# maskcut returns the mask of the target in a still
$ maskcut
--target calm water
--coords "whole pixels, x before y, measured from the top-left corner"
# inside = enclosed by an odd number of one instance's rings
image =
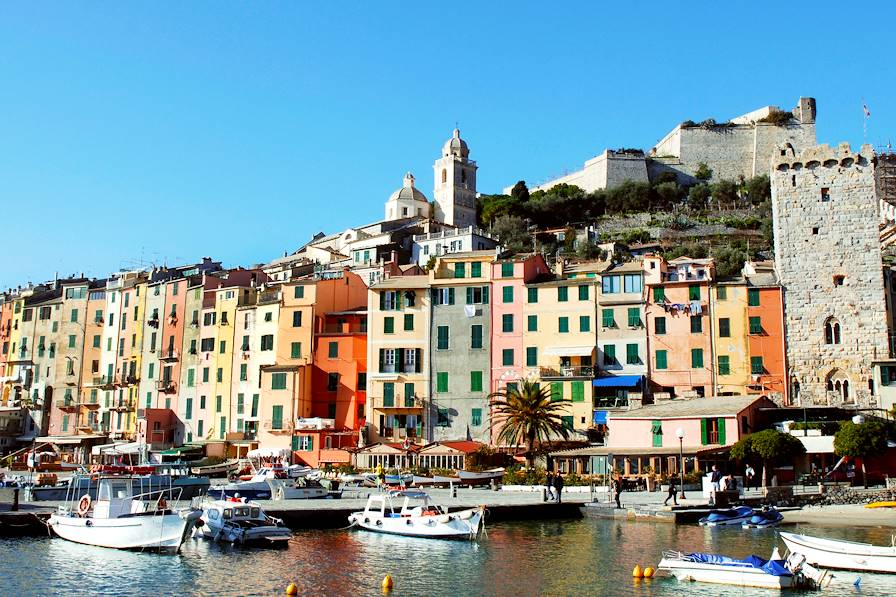
[[[287,583],[294,581],[304,595],[381,595],[380,582],[386,573],[392,573],[396,585],[390,596],[521,595],[768,595],[769,592],[692,583],[680,584],[670,577],[635,582],[630,575],[634,563],[656,566],[664,549],[716,551],[740,557],[752,553],[769,556],[774,532],[596,520],[494,524],[488,529],[488,537],[477,543],[409,539],[356,531],[297,532],[286,550],[252,549],[222,546],[199,540],[189,540],[180,556],[161,556],[92,548],[57,539],[0,540],[0,592],[4,595],[59,594],[152,595],[282,595]],[[825,595],[896,595],[896,577],[862,574],[861,592],[852,587],[857,573],[839,573],[837,586]],[[801,529],[822,535],[890,544],[888,529]]]

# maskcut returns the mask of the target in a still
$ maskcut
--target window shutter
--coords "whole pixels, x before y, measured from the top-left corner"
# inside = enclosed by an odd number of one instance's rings
[[[455,303],[455,290],[452,286],[452,288],[449,288],[449,297],[448,304],[450,305],[454,305]]]
[[[380,305],[379,307],[381,311],[385,310],[385,292],[380,292],[379,295],[379,299]]]
[[[415,351],[415,372],[420,374],[422,365],[421,360],[422,362],[422,349],[418,348]]]
[[[466,290],[466,304],[468,305],[473,304],[473,288],[471,287],[467,287]]]
[[[400,348],[397,350],[397,354],[396,371],[403,372],[405,349]]]
[[[489,287],[487,286],[483,286],[482,288],[483,304],[488,304],[489,302]]]
[[[385,349],[380,348],[382,349],[379,349],[379,370],[380,372],[384,372],[384,361]]]
[[[717,421],[718,429],[718,440],[719,444],[724,445],[726,444],[726,436],[725,419],[720,417]]]
[[[395,306],[396,310],[401,310],[403,307],[403,293],[399,291],[395,291]]]
[[[708,445],[708,438],[707,419],[701,419],[701,445]]]

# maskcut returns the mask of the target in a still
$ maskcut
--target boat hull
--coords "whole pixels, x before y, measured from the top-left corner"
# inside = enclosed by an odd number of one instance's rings
[[[884,547],[844,541],[822,539],[790,533],[781,532],[780,535],[789,550],[804,555],[808,563],[826,568],[853,570],[896,574],[896,547]]]
[[[381,533],[424,538],[457,539],[472,539],[479,535],[482,525],[484,508],[479,507],[450,513],[432,516],[380,516],[375,513],[356,512],[349,516],[349,521],[360,528],[370,531]]]
[[[747,587],[755,587],[769,589],[779,589],[790,588],[793,583],[793,576],[776,576],[766,573],[761,570],[734,566],[729,567],[712,564],[671,560],[664,558],[659,564],[658,569],[667,571],[680,581],[693,581]]]
[[[166,498],[170,500],[176,499],[187,500],[203,495],[210,486],[209,479],[200,477],[189,477],[177,478],[172,481],[169,488],[169,477],[152,475],[146,478],[140,486],[141,490],[160,492],[165,492]],[[97,483],[87,478],[72,479],[75,484],[73,488],[67,486],[35,487],[31,488],[29,499],[33,501],[63,501],[87,494],[93,499],[97,499]]]
[[[55,514],[51,515],[48,525],[57,536],[72,542],[109,548],[129,550],[150,550],[176,553],[191,531],[200,514],[197,510],[193,512],[137,515],[106,519],[85,518]]]

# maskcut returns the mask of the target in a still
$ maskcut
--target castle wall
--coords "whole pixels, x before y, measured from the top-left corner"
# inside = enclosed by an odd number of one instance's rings
[[[848,144],[841,144],[837,149],[822,145],[798,153],[791,150],[779,151],[771,176],[776,265],[783,286],[788,362],[790,367],[792,403],[801,404],[876,406],[876,399],[869,390],[872,360],[888,357],[886,314],[878,226],[878,203],[874,188],[873,151],[868,145],[853,153]],[[839,325],[838,338],[827,337],[826,323]],[[842,390],[842,381],[848,382],[848,390]]]
[[[551,180],[545,183],[530,188],[530,192],[549,189],[560,184],[575,185],[587,192],[615,187],[627,180],[642,182],[648,182],[646,161],[643,155],[617,154],[608,150],[586,162],[583,169]],[[504,194],[509,194],[512,187],[504,188]]]

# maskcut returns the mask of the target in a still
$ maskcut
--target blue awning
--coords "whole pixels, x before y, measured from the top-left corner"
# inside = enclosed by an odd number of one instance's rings
[[[601,377],[593,380],[593,387],[613,387],[630,388],[640,386],[643,378],[641,375],[623,375],[619,376],[613,376]]]
[[[595,425],[607,425],[607,411],[603,410],[597,410],[599,411],[594,411],[593,416],[593,421]]]

